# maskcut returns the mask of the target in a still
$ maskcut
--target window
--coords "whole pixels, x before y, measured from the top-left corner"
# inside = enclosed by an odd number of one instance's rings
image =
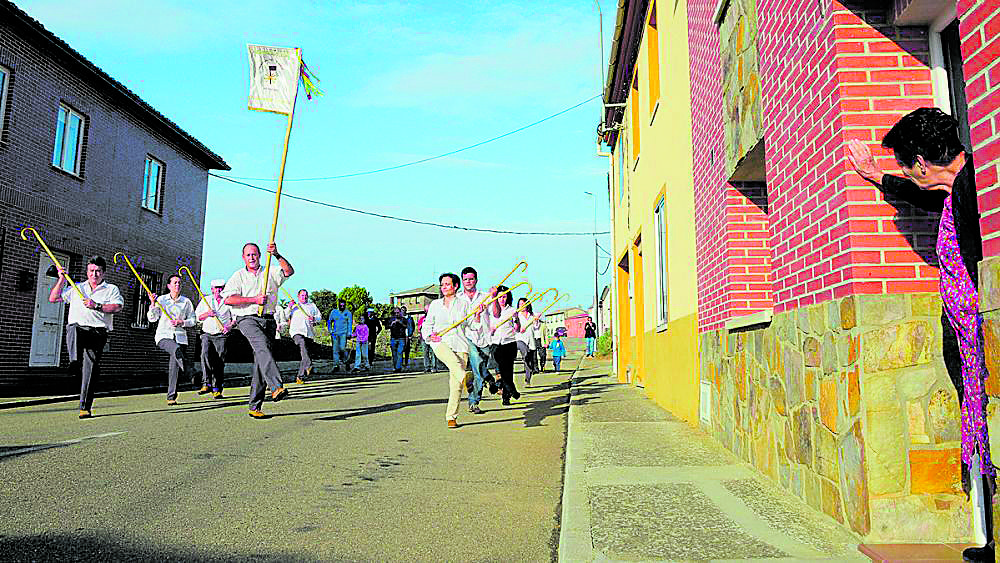
[[[639,157],[640,139],[640,127],[641,123],[639,117],[639,102],[638,79],[638,73],[633,78],[631,97],[631,118],[632,140],[632,161],[634,166]]]
[[[149,324],[147,317],[147,313],[150,305],[149,299],[141,285],[137,280],[132,280],[131,299],[135,313],[132,325],[133,328],[138,328],[143,329],[148,328]],[[138,273],[147,286],[155,293],[159,293],[159,281],[162,277],[162,274],[141,268],[137,268]]]
[[[660,325],[668,321],[668,296],[667,237],[667,228],[665,212],[665,198],[660,200],[654,211],[654,216],[656,239],[656,269],[658,294],[657,299],[657,321]]]
[[[6,68],[0,65],[0,135],[4,131],[7,100],[7,91],[9,87],[10,79],[10,71]]]
[[[52,164],[56,167],[76,175],[80,174],[80,157],[83,146],[83,138],[85,119],[82,115],[64,105],[60,105],[59,109]]]
[[[658,33],[656,19],[656,6],[655,1],[652,4],[651,10],[646,31],[647,37],[647,54],[649,97],[649,110],[652,115],[655,110],[660,96],[659,66],[658,50]]]
[[[143,184],[142,207],[151,211],[161,213],[163,177],[164,164],[148,155],[145,161]]]

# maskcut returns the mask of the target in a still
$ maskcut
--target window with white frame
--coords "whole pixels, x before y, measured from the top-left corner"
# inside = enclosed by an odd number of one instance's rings
[[[84,116],[62,104],[59,106],[57,126],[52,161],[52,165],[73,174],[80,175],[80,159],[82,151],[85,120]]]
[[[0,134],[2,134],[5,128],[5,122],[7,99],[7,92],[9,88],[10,78],[10,70],[0,65]]]
[[[148,328],[149,324],[147,314],[150,306],[150,302],[144,290],[137,281],[133,281],[132,284],[131,300],[135,314],[132,324],[132,328]],[[159,290],[159,280],[163,277],[160,273],[142,268],[138,268],[138,272],[145,284],[156,294]]]
[[[149,210],[159,213],[161,212],[163,179],[164,168],[163,163],[147,155],[145,162],[143,184],[142,207]]]
[[[654,218],[656,238],[656,270],[658,295],[656,303],[657,319],[658,324],[665,324],[668,320],[668,297],[667,238],[665,208],[665,199],[661,199],[654,210]]]

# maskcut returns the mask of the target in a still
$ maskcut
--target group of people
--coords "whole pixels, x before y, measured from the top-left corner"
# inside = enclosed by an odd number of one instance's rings
[[[347,307],[346,301],[341,299],[328,316],[327,325],[331,338],[334,372],[339,371],[340,367],[355,372],[372,370],[375,356],[375,345],[379,332],[384,328],[389,330],[393,372],[398,373],[409,366],[412,337],[417,329],[416,324],[408,314],[405,306],[394,308],[390,317],[385,320],[379,320],[373,307],[368,307],[362,318],[355,321],[352,313]],[[350,355],[347,341],[353,338],[355,342],[355,357],[353,366],[349,365]]]

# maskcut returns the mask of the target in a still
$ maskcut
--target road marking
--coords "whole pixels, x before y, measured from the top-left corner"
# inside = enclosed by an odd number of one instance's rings
[[[0,458],[13,456],[27,453],[76,444],[84,441],[123,434],[126,432],[122,431],[120,432],[112,432],[73,439],[55,443],[27,447],[0,453]]]

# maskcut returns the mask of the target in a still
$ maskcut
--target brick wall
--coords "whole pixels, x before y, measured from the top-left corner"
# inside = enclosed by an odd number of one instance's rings
[[[109,261],[108,281],[120,287],[127,305],[117,316],[103,370],[107,380],[126,379],[130,386],[161,382],[167,357],[154,346],[151,329],[137,329],[129,326],[136,313],[130,300],[131,273],[111,263],[115,251],[124,251],[147,268],[166,275],[188,264],[197,276],[201,261],[208,172],[180,148],[113,103],[109,98],[7,27],[0,25],[0,63],[13,71],[12,87],[8,94],[6,130],[0,142],[0,192],[3,250],[0,260],[0,358],[0,393],[30,384],[49,391],[70,389],[79,383],[65,376],[66,353],[63,345],[61,368],[27,368],[34,308],[34,289],[19,292],[15,286],[19,271],[36,272],[40,253],[35,244],[22,242],[18,233],[22,226],[35,226],[53,250],[71,254],[70,272],[74,279],[82,280],[87,255],[101,254]],[[79,178],[50,166],[58,107],[63,101],[87,117],[83,175]],[[146,154],[165,163],[162,215],[142,209],[139,204]],[[185,287],[188,298],[197,295],[192,287]]]
[[[852,294],[936,291],[936,273],[933,251],[935,219],[901,201],[885,201],[879,192],[850,171],[844,153],[848,139],[868,141],[888,171],[895,168],[894,162],[876,145],[898,117],[918,107],[932,105],[926,29],[889,26],[890,8],[870,9],[867,3],[818,3],[804,0],[759,0],[757,4],[768,204],[765,212],[747,215],[738,211],[751,210],[746,197],[723,177],[719,156],[722,127],[718,32],[712,20],[714,3],[707,0],[690,5],[692,103],[699,283],[699,328],[703,331],[719,328],[728,319],[765,308],[769,298],[776,313]],[[740,292],[772,282],[773,296],[759,295],[744,299]],[[767,223],[770,236],[751,248],[746,246],[754,230]],[[752,271],[758,271],[770,261],[770,282],[745,277]]]
[[[960,20],[959,26],[962,48],[974,162],[976,167],[984,251],[984,257],[1000,256],[1000,184],[997,179],[1000,168],[1000,61],[1000,5],[994,0],[961,0],[957,2],[956,14]]]

